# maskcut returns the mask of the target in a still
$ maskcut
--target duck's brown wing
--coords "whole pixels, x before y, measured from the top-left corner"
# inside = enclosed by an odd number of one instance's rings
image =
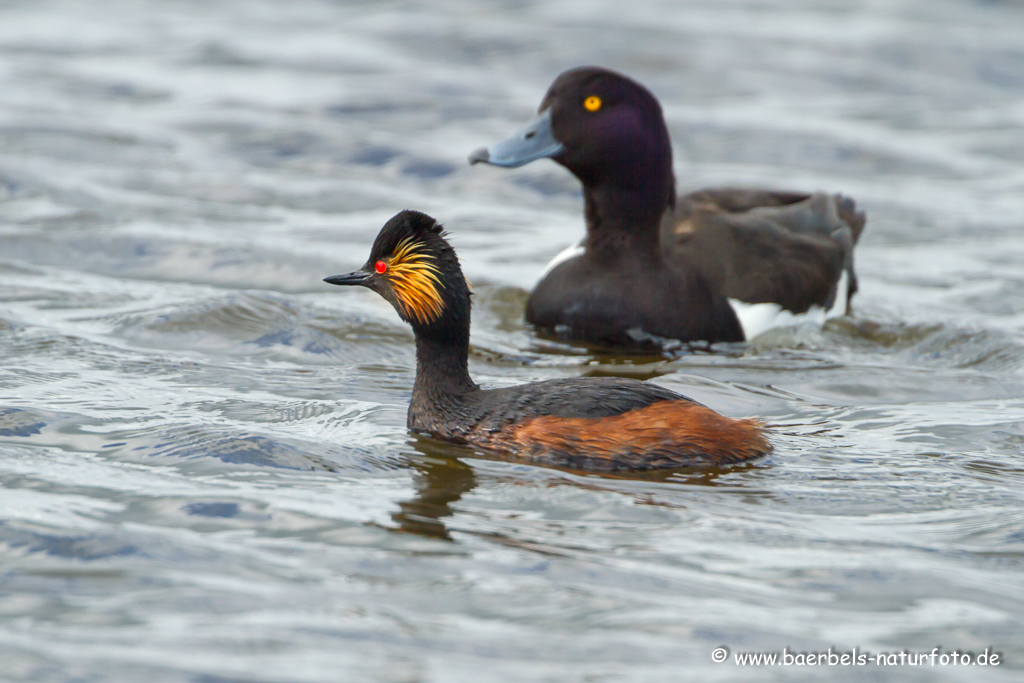
[[[679,197],[676,212],[663,223],[663,242],[672,255],[696,267],[726,296],[748,303],[776,303],[795,313],[802,313],[812,306],[831,307],[843,269],[849,272],[849,296],[856,292],[856,279],[853,270],[853,247],[866,221],[852,201],[839,195],[805,194],[751,190],[711,189]]]
[[[790,211],[779,214],[780,220],[787,221],[797,217],[796,224],[789,223],[790,228],[802,232],[807,229],[823,228],[818,211],[806,212],[808,200],[820,197],[825,198],[833,203],[839,219],[851,229],[853,242],[857,242],[867,222],[864,212],[858,210],[853,199],[840,194],[807,193],[735,188],[707,188],[679,197],[680,208],[685,204],[712,207],[731,213],[742,213],[756,209],[765,209],[788,208]]]

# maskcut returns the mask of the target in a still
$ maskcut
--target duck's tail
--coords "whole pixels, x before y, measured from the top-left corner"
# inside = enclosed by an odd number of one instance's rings
[[[854,200],[841,194],[833,194],[839,216],[851,229],[854,244],[858,241],[861,234],[866,224],[866,216],[864,212],[857,209],[856,204]]]

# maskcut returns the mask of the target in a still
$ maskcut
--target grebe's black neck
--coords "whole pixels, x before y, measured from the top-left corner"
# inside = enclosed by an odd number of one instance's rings
[[[478,388],[469,375],[468,366],[469,338],[468,315],[467,314],[465,329],[459,329],[452,326],[442,329],[428,331],[414,328],[416,333],[416,346],[417,368],[413,394],[420,395],[432,400],[463,395]],[[444,322],[442,317],[432,328]]]
[[[461,395],[478,388],[469,375],[468,364],[471,318],[471,292],[454,251],[443,237],[435,240],[431,251],[438,274],[440,293],[443,303],[436,318],[428,322],[414,318],[409,320],[414,331],[416,342],[417,372],[413,393],[434,398]]]

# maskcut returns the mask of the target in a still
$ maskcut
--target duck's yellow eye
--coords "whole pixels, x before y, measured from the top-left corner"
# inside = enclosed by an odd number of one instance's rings
[[[602,105],[602,101],[599,97],[595,96],[590,96],[585,99],[584,104],[584,108],[591,112],[595,112],[600,109]]]

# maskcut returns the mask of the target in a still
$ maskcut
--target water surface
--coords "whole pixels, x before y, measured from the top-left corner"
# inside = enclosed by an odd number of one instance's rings
[[[546,2],[86,2],[25,0],[0,6],[0,389],[0,678],[4,681],[137,681],[174,682],[819,680],[1017,680],[1024,667],[1024,132],[1024,11],[1015,3],[926,0],[764,3],[751,0],[622,3]],[[665,105],[681,189],[724,183],[847,192],[870,214],[857,257],[861,286],[853,315],[820,328],[781,330],[747,344],[653,358],[611,358],[538,338],[520,321],[525,298],[547,260],[583,232],[576,180],[549,160],[514,171],[466,166],[469,151],[508,134],[530,115],[555,74],[585,62],[621,69],[649,85]],[[487,387],[580,374],[630,376],[656,381],[735,416],[759,415],[774,425],[775,454],[750,466],[631,479],[602,478],[501,462],[407,434],[403,421],[414,373],[411,332],[375,294],[328,287],[320,278],[360,266],[381,223],[402,207],[427,211],[445,222],[476,290],[471,371]],[[733,651],[995,649],[1005,657],[1001,668],[744,669],[710,660],[720,644]]]

